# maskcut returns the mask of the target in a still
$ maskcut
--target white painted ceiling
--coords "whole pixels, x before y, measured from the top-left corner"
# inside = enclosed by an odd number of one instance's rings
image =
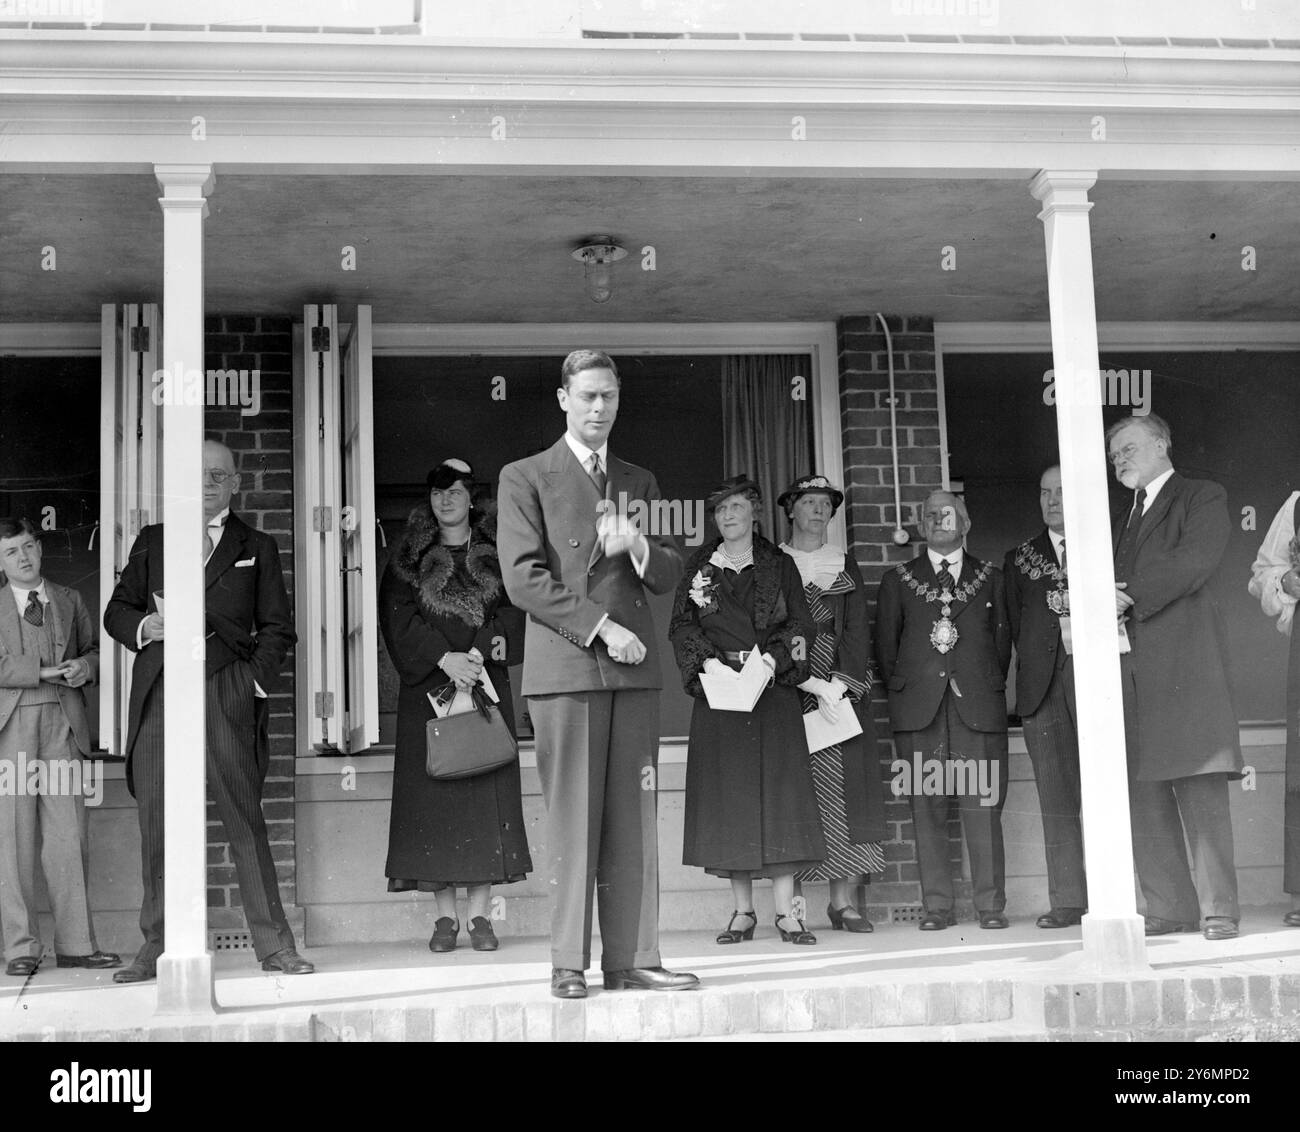
[[[879,309],[961,321],[1046,319],[1047,303],[1042,225],[1024,180],[924,180],[833,178],[429,176],[228,176],[219,171],[205,230],[206,304],[210,313],[292,314],[308,302],[371,303],[378,322],[820,321]],[[1093,191],[1092,230],[1098,318],[1105,320],[1294,320],[1300,318],[1300,182],[1102,181]],[[0,321],[94,321],[101,303],[161,300],[162,224],[155,179],[142,175],[2,175],[0,184]],[[612,232],[633,252],[615,268],[613,299],[596,306],[584,294],[581,268],[568,254],[577,237]],[[356,248],[356,271],[341,270],[343,247]],[[56,248],[56,271],[42,271],[42,248]],[[1258,269],[1242,271],[1242,248],[1254,247]],[[655,250],[656,271],[641,270],[641,248]],[[944,246],[954,248],[956,271],[941,270]]]

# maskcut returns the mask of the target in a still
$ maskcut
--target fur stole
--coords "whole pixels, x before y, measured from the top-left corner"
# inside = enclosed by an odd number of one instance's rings
[[[439,528],[428,505],[424,503],[416,507],[410,514],[405,532],[393,558],[394,573],[413,588],[419,605],[428,617],[452,617],[478,629],[483,626],[503,593],[495,541],[495,525],[490,518],[484,518],[473,526],[463,572],[455,572],[452,552],[439,542]]]

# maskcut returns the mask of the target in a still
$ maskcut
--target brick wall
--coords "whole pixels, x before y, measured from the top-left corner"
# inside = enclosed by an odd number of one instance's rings
[[[249,316],[214,316],[206,318],[205,369],[260,370],[260,412],[242,417],[239,408],[207,407],[204,426],[233,450],[242,486],[231,507],[251,525],[276,537],[292,609],[294,598],[293,549],[292,418],[292,335],[290,318]],[[270,690],[270,767],[263,794],[263,806],[282,899],[289,911],[295,903],[294,757],[295,753],[293,650],[285,659],[277,685]],[[210,928],[242,928],[244,924],[233,859],[214,805],[208,800],[208,903]]]
[[[873,316],[849,316],[838,321],[841,415],[847,500],[846,522],[852,550],[868,585],[870,615],[874,626],[876,586],[887,568],[916,556],[922,546],[915,533],[915,519],[926,494],[942,486],[938,394],[932,318],[921,316],[887,316],[894,355],[900,486],[904,526],[913,537],[905,547],[894,546],[894,484],[891,448],[888,357],[885,336]],[[867,888],[867,903],[878,918],[889,918],[893,908],[919,906],[922,897],[908,800],[894,797],[887,787],[894,755],[884,690],[878,681],[873,697],[881,772],[886,781],[886,818],[891,837],[885,845],[886,874]],[[970,883],[961,879],[960,823],[954,817],[949,826],[951,856],[958,907],[969,906]]]

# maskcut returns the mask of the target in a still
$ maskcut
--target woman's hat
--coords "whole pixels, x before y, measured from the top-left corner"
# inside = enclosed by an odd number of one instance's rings
[[[709,496],[706,502],[706,509],[711,512],[724,500],[734,495],[752,491],[762,498],[762,492],[758,483],[746,475],[742,474],[723,480]]]
[[[458,481],[462,482],[468,490],[473,484],[473,471],[469,464],[459,459],[453,458],[444,461],[426,475],[426,486],[430,489],[445,490]]]
[[[816,492],[827,494],[830,498],[833,510],[839,510],[845,495],[824,476],[817,474],[809,474],[797,479],[786,488],[778,498],[777,505],[787,511],[796,500],[803,495]]]

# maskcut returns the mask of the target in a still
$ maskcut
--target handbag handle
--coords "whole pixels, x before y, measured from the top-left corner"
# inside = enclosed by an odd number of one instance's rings
[[[469,691],[474,708],[485,720],[490,720],[490,710],[493,705],[492,701],[488,698],[481,684],[476,683]],[[449,707],[459,690],[453,682],[449,682],[439,692],[435,699],[436,704],[443,707]]]

